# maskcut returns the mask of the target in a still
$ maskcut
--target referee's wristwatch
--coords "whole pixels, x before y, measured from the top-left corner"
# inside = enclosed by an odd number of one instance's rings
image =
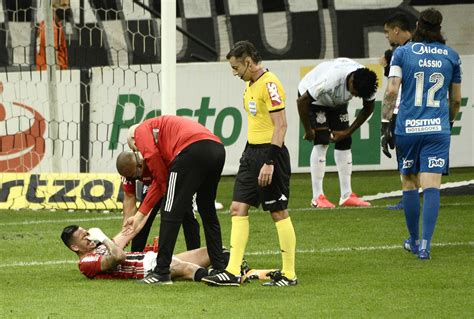
[[[265,163],[267,165],[274,165],[274,161],[272,160],[266,160]]]

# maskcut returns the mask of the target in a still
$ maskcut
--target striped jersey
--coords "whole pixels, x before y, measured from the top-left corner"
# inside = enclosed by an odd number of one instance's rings
[[[154,263],[156,260],[157,253],[150,251],[145,253],[141,252],[137,252],[133,253],[129,252],[126,253],[126,260],[112,269],[104,272],[101,268],[101,261],[104,256],[109,253],[105,245],[99,245],[94,251],[82,257],[79,261],[78,265],[82,274],[91,279],[139,279],[144,277],[147,273],[153,269]]]

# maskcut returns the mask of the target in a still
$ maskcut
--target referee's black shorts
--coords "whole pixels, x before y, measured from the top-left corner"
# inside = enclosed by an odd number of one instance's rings
[[[276,212],[287,209],[289,196],[289,183],[291,172],[290,158],[288,150],[284,144],[274,162],[274,170],[271,184],[264,187],[258,186],[258,177],[262,166],[267,158],[267,154],[270,149],[270,144],[258,144],[260,145],[247,144],[240,160],[240,164],[234,186],[233,201],[245,203],[258,208],[261,203],[264,211]]]

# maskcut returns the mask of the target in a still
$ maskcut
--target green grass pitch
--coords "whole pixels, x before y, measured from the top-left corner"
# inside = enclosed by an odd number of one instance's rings
[[[62,227],[76,222],[84,227],[97,226],[111,236],[121,228],[121,212],[102,213],[31,211],[0,211],[0,318],[7,318],[226,318],[421,318],[472,318],[474,311],[474,196],[442,196],[440,213],[434,235],[431,261],[420,261],[402,249],[401,244],[407,236],[403,212],[386,210],[385,205],[399,201],[393,198],[373,201],[371,208],[342,208],[318,210],[310,209],[311,190],[309,174],[295,174],[291,181],[290,213],[297,236],[297,264],[298,286],[281,288],[263,287],[256,281],[239,287],[209,287],[201,283],[177,282],[171,286],[152,287],[139,285],[132,281],[90,280],[82,276],[77,268],[75,255],[64,247],[59,237]],[[276,230],[268,214],[254,209],[250,214],[250,236],[246,257],[252,268],[277,268],[281,265]],[[400,189],[400,182],[396,172],[354,172],[352,189],[360,195],[371,195]],[[327,173],[325,181],[325,191],[331,201],[337,202],[339,191],[337,173]],[[233,177],[223,177],[217,197],[226,207],[230,205]],[[443,182],[474,180],[474,168],[453,169]],[[219,215],[223,231],[223,241],[228,246],[230,235],[230,216],[223,210]],[[177,252],[184,250],[184,242],[181,234],[176,247]],[[157,234],[157,222],[152,231]]]

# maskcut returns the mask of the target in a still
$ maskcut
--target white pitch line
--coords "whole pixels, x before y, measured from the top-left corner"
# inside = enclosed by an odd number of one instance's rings
[[[19,222],[0,223],[0,227],[3,226],[28,225],[40,224],[57,223],[65,223],[88,222],[92,221],[115,220],[121,219],[124,217],[121,215],[119,216],[97,217],[83,218],[71,219],[31,220]],[[386,205],[374,205],[367,207],[342,207],[318,209],[310,207],[300,208],[288,208],[288,212],[335,212],[341,210],[350,210],[354,209],[361,210],[373,209],[382,208],[386,208]],[[447,203],[445,204],[441,203],[441,207],[449,207],[470,206],[474,205],[470,203]],[[259,212],[266,213],[260,209],[250,209],[251,213]],[[221,215],[229,215],[229,211],[219,211],[218,214]],[[387,210],[388,213],[395,212],[392,210]]]
[[[398,245],[369,246],[355,247],[337,247],[333,248],[311,249],[302,249],[296,250],[296,253],[301,254],[319,254],[330,253],[345,252],[362,251],[360,252],[369,251],[377,251],[402,249],[402,244]],[[71,264],[76,264],[78,260],[58,260],[56,261],[32,262],[18,262],[7,264],[0,264],[0,268],[15,267],[44,266]],[[437,247],[469,246],[474,246],[474,240],[469,242],[462,242],[440,243],[434,243],[430,246]],[[265,250],[267,251],[258,251],[245,253],[246,256],[264,256],[280,254],[280,251]]]
[[[70,219],[48,220],[31,220],[20,222],[0,223],[0,226],[5,226],[24,225],[39,224],[60,223],[71,223],[88,221],[92,221],[111,220],[121,219],[124,217],[120,216],[110,216],[106,217],[98,217],[86,218]]]
[[[333,248],[311,249],[305,249],[301,250],[297,249],[295,253],[304,254],[310,254],[314,253],[316,254],[331,253],[340,252],[363,251],[391,250],[399,249],[403,249],[401,244],[399,245],[391,245],[377,246],[355,247],[337,247]],[[450,243],[434,243],[430,245],[436,247],[441,247],[464,246],[474,246],[474,242],[454,242]],[[275,255],[280,254],[280,251],[274,251],[266,250],[268,251],[252,252],[245,253],[245,255]]]
[[[387,198],[394,197],[401,197],[402,195],[402,190],[397,190],[399,191],[394,191],[383,193],[378,193],[374,195],[370,195],[362,196],[361,198],[368,201]],[[471,184],[474,184],[474,180],[468,180],[470,181],[452,182],[441,184],[440,189],[446,189],[464,186],[467,186]],[[420,188],[419,193],[422,193],[422,190]]]
[[[75,260],[57,260],[59,261],[54,261],[34,262],[18,262],[7,264],[0,264],[0,268],[13,267],[18,267],[39,266],[59,265],[68,264],[75,264],[79,261]]]

